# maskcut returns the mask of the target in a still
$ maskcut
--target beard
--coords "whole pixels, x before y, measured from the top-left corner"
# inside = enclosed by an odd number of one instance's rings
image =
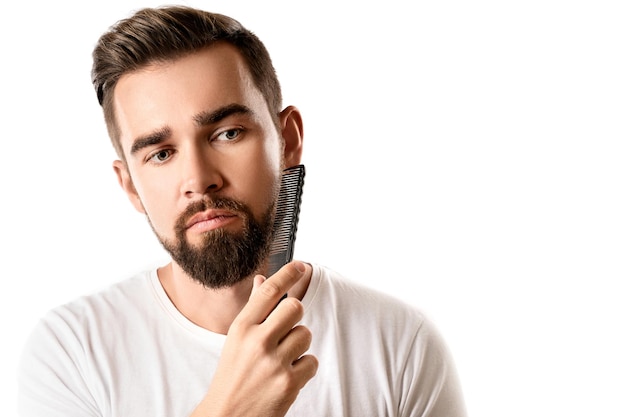
[[[151,224],[152,228],[164,249],[168,252],[174,261],[193,279],[207,288],[217,289],[231,286],[258,272],[269,252],[273,236],[273,230],[276,202],[271,203],[262,214],[260,219],[256,220],[250,209],[244,203],[230,198],[215,197],[210,199],[206,198],[190,204],[177,220],[175,227],[175,240],[169,240],[159,235]],[[205,232],[200,243],[194,246],[189,243],[186,236],[186,223],[193,215],[209,209],[223,209],[228,210],[239,216],[243,222],[242,230],[235,232],[230,232],[220,228]]]

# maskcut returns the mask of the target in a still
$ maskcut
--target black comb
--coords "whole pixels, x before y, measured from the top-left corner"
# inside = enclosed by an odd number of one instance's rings
[[[276,218],[274,224],[274,238],[270,248],[267,277],[271,276],[287,263],[293,259],[293,254],[300,209],[301,199],[304,180],[305,170],[303,165],[297,165],[284,170],[279,193],[277,205]]]

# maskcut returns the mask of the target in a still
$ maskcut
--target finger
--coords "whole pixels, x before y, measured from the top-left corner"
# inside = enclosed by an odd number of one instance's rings
[[[265,329],[267,333],[269,341],[278,345],[297,324],[302,318],[304,314],[304,308],[300,300],[292,297],[288,297],[279,303],[271,314],[266,319],[262,325]]]
[[[270,313],[276,306],[281,297],[300,279],[306,274],[306,266],[301,261],[295,261],[285,265],[281,269],[258,286],[250,298],[248,302],[237,317],[238,321],[258,324],[264,321]]]
[[[279,343],[277,350],[278,356],[284,358],[286,364],[291,364],[294,362],[307,351],[310,347],[312,339],[312,333],[306,326],[299,325],[292,328],[287,334]]]
[[[253,286],[249,299],[253,296],[258,288],[266,279],[263,275],[256,275],[253,279]]]
[[[302,356],[293,362],[292,369],[295,380],[298,381],[299,388],[301,388],[312,378],[316,375],[319,366],[319,362],[317,358],[312,355],[308,354]]]

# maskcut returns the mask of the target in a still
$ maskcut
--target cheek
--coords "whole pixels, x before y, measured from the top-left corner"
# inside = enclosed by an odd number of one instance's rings
[[[136,185],[136,191],[143,207],[145,213],[150,220],[152,226],[162,233],[169,225],[174,217],[175,205],[170,196],[174,195],[173,183],[168,183],[169,178],[164,181],[139,181]]]
[[[274,169],[280,170],[283,168],[284,156],[284,145],[282,140],[278,138],[272,141],[268,141],[265,145],[265,151],[267,155],[267,160],[270,165],[274,167]]]
[[[251,152],[244,157],[240,154],[235,168],[232,172],[233,177],[231,183],[236,190],[233,190],[234,196],[245,201],[260,210],[264,210],[275,199],[279,185],[282,159],[276,148],[266,145],[261,149],[257,149]]]
[[[265,147],[265,165],[268,169],[266,176],[264,179],[265,183],[265,190],[266,204],[271,203],[277,197],[280,186],[280,179],[281,173],[284,168],[283,163],[283,149],[282,142],[278,141],[268,141]],[[268,192],[267,190],[271,190],[274,192]]]

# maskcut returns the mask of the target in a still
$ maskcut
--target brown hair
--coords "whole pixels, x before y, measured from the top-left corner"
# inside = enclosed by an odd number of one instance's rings
[[[282,105],[282,98],[280,85],[268,51],[256,35],[244,27],[236,20],[224,15],[204,11],[184,6],[169,6],[154,8],[146,8],[136,11],[131,17],[119,21],[100,37],[93,51],[92,81],[100,104],[103,109],[105,121],[113,145],[120,158],[124,159],[112,104],[112,93],[118,80],[122,75],[152,63],[170,61],[218,42],[227,42],[236,47],[242,55],[247,64],[255,84],[264,97],[276,124]]]

